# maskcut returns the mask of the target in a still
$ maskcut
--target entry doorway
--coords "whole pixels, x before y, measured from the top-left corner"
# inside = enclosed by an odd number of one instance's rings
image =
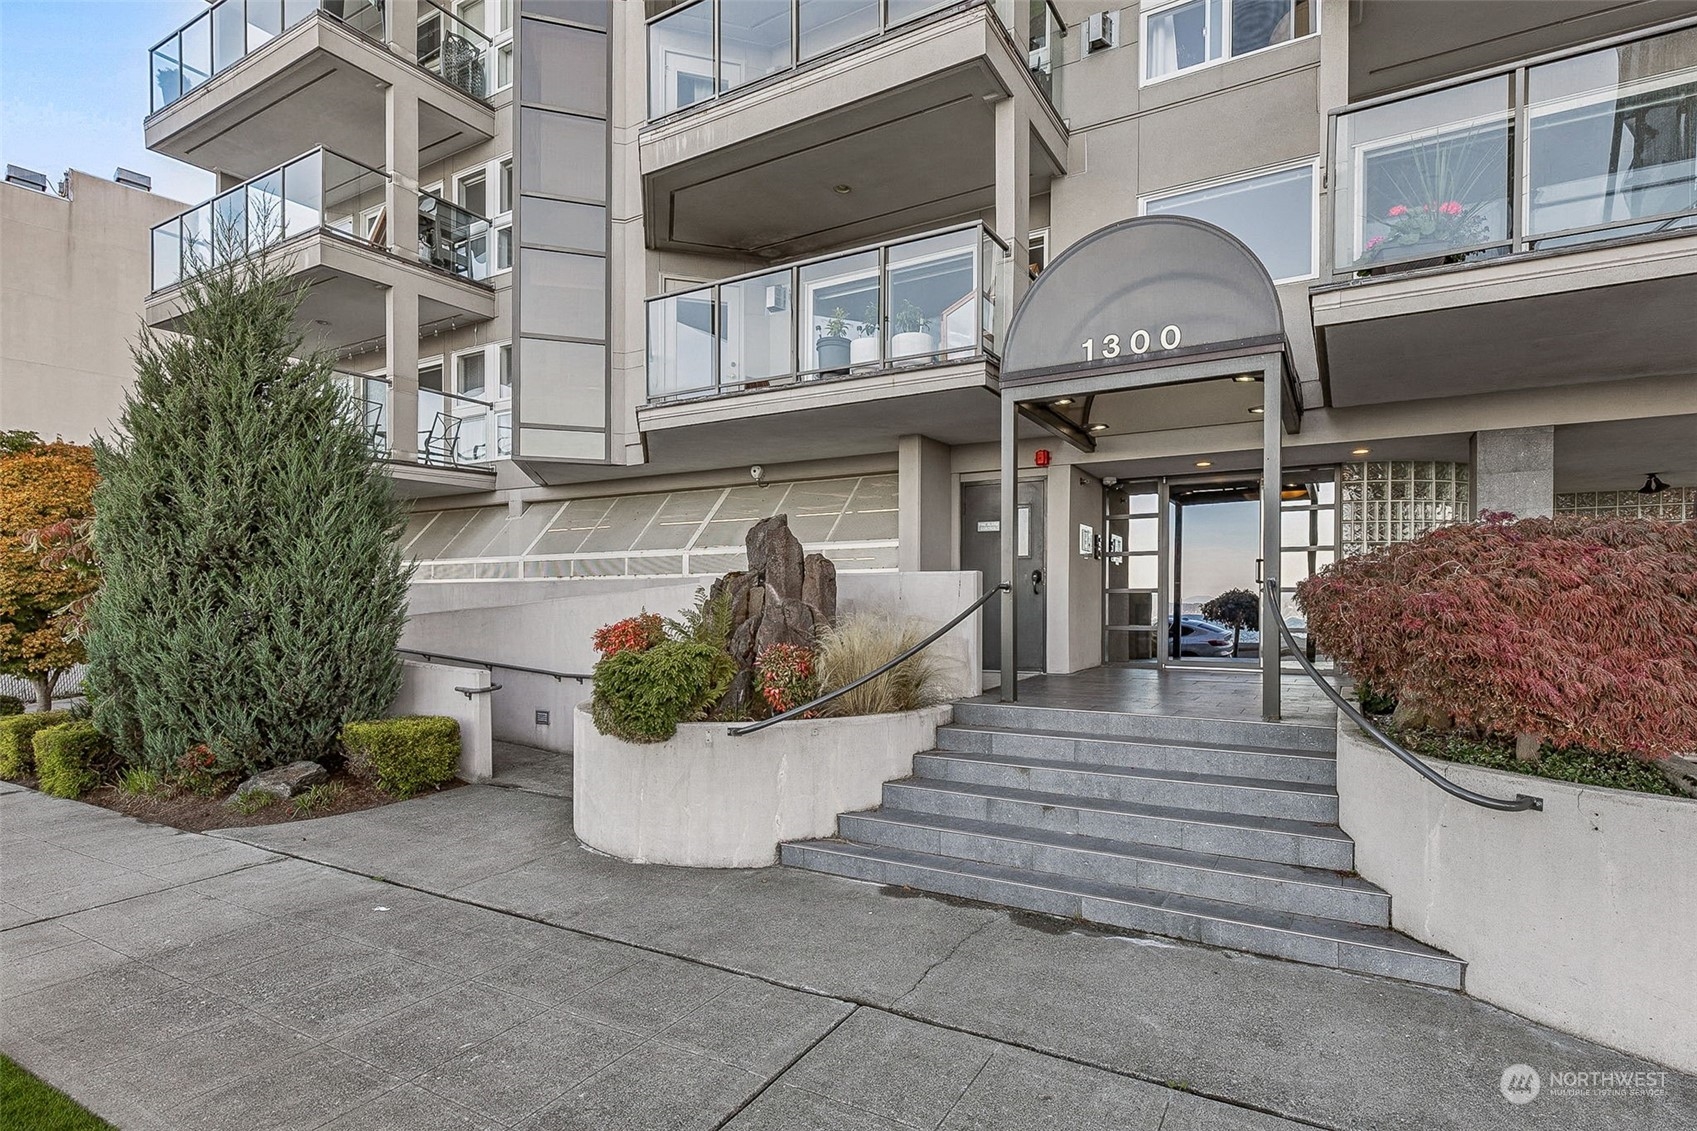
[[[1016,488],[1016,508],[1014,594],[1017,637],[1016,668],[1024,673],[1046,671],[1045,556],[1045,483],[1040,480],[1020,480]],[[995,585],[1001,576],[1000,483],[994,482],[962,484],[960,568],[980,571],[986,585]],[[993,600],[985,604],[982,615],[982,665],[987,672],[1001,669],[1001,600]]]
[[[1260,659],[1259,608],[1261,493],[1258,480],[1169,485],[1170,583],[1166,614],[1167,657],[1171,663],[1185,666],[1258,668]]]

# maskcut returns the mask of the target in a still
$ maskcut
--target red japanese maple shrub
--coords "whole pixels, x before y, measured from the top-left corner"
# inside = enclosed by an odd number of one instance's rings
[[[1415,540],[1340,561],[1299,585],[1296,596],[1319,648],[1340,660],[1358,682],[1393,692],[1402,703],[1452,717],[1458,725],[1504,736],[1522,732],[1544,735],[1556,745],[1634,752],[1651,758],[1697,750],[1697,522],[1561,517],[1508,521],[1505,516],[1488,516],[1485,522],[1444,527]]]

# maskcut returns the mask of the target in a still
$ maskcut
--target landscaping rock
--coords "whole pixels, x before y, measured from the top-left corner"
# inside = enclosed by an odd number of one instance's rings
[[[1685,755],[1675,754],[1656,760],[1655,764],[1673,787],[1686,796],[1697,797],[1697,755]]]
[[[806,648],[816,647],[816,637],[813,611],[799,598],[781,597],[768,585],[764,611],[760,621],[754,644],[755,656],[773,644],[784,643]]]
[[[821,553],[809,554],[804,560],[801,599],[813,613],[815,630],[821,629],[835,621],[836,617],[838,592],[835,565]]]
[[[302,760],[256,774],[239,785],[231,799],[232,802],[243,793],[258,791],[271,793],[280,799],[288,799],[310,787],[328,781],[328,771],[317,762]]]
[[[782,597],[798,599],[802,596],[804,550],[789,528],[786,515],[776,515],[758,522],[750,529],[745,542],[751,573],[760,574],[766,587]]]
[[[786,514],[763,519],[750,529],[745,539],[749,570],[729,573],[714,582],[710,595],[727,597],[732,624],[728,648],[739,669],[714,712],[721,717],[740,717],[765,710],[755,699],[753,667],[760,651],[774,643],[787,643],[811,649],[816,647],[818,631],[834,619],[838,600],[835,565],[821,554],[807,555],[789,528]]]

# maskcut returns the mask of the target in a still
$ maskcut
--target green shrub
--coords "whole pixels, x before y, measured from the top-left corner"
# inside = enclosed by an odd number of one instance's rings
[[[124,794],[132,796],[153,796],[169,793],[169,787],[161,774],[142,766],[131,766],[121,772],[117,782],[118,789]]]
[[[270,806],[278,800],[277,794],[261,789],[246,789],[235,794],[230,804],[235,811],[243,815],[251,815]]]
[[[460,727],[454,719],[440,716],[409,716],[348,723],[342,730],[342,742],[346,752],[350,772],[396,797],[407,798],[426,788],[451,780],[456,770],[460,752]]]
[[[673,736],[679,723],[696,720],[724,694],[732,674],[722,648],[696,641],[670,640],[642,651],[628,650],[608,655],[595,665],[591,712],[597,728],[604,734],[637,743],[662,742]]]
[[[1441,732],[1405,728],[1395,736],[1409,749],[1422,756],[1577,784],[1666,795],[1678,795],[1666,779],[1651,763],[1628,754],[1602,752],[1579,747],[1557,747],[1544,742],[1537,762],[1518,761],[1513,739],[1455,731]]]
[[[0,778],[14,779],[28,776],[35,772],[33,738],[38,731],[61,724],[69,719],[68,713],[63,711],[50,711],[32,714],[22,714],[0,717]]]
[[[0,695],[0,717],[18,715],[24,713],[24,702],[17,697],[8,695]]]
[[[69,721],[37,731],[33,740],[34,757],[41,791],[53,796],[75,799],[93,789],[113,767],[111,742],[89,721]]]
[[[304,816],[313,812],[330,808],[339,800],[346,791],[346,787],[341,781],[331,781],[309,787],[293,798],[292,802],[296,816]]]

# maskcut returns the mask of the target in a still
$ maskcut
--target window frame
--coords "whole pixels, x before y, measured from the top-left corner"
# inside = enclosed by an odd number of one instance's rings
[[[1196,1],[1194,0],[1160,0],[1144,5],[1139,12],[1139,32],[1137,46],[1139,56],[1137,72],[1139,88],[1149,87],[1186,75],[1191,75],[1240,59],[1249,58],[1298,43],[1319,35],[1321,27],[1321,6],[1327,0],[1309,0],[1311,7],[1311,30],[1303,35],[1238,54],[1232,52],[1232,10],[1237,0],[1221,0],[1223,21],[1221,51],[1218,57],[1152,77],[1148,73],[1149,18]]]
[[[486,205],[492,203],[500,208],[503,169],[513,164],[513,156],[509,154],[459,169],[448,178],[453,187],[452,202],[461,207],[461,188],[464,183],[479,177],[483,178]],[[500,257],[501,235],[512,230],[512,201],[508,200],[507,210],[484,216],[489,224],[488,279],[492,280],[498,276],[510,274],[513,268],[511,259],[503,267]],[[514,179],[512,195],[516,197],[517,187]]]
[[[1321,227],[1320,203],[1321,189],[1321,155],[1313,156],[1254,169],[1204,181],[1169,188],[1138,196],[1137,213],[1139,217],[1148,216],[1150,204],[1164,199],[1227,186],[1305,168],[1310,171],[1310,269],[1306,274],[1272,278],[1275,285],[1307,281],[1319,278]],[[1157,215],[1183,215],[1163,212]]]

